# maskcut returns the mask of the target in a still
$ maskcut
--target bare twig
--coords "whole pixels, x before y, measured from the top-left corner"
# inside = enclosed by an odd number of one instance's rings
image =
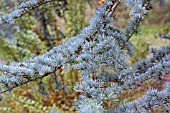
[[[108,15],[109,17],[113,15],[113,14],[117,8],[120,2],[120,0],[116,0],[111,8],[111,10]]]

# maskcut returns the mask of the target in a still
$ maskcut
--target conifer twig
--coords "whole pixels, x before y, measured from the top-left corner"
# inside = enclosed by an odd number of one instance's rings
[[[0,26],[6,23],[13,23],[16,21],[14,20],[26,14],[32,10],[46,3],[51,2],[56,0],[29,0],[31,1],[23,2],[18,6],[17,5],[17,9],[14,10],[8,14],[0,17]]]
[[[13,89],[26,84],[30,82],[36,81],[45,77],[51,74],[52,73],[48,73],[44,74],[44,75],[33,78],[28,79],[28,80],[23,82],[19,84],[15,84],[15,85],[5,90],[0,91],[0,94],[2,94],[9,91],[13,90]]]

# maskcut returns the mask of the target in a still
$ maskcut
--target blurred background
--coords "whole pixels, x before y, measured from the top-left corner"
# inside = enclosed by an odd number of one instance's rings
[[[0,27],[0,61],[7,63],[7,64],[12,61],[21,62],[29,58],[32,58],[41,54],[42,54],[56,46],[67,41],[71,37],[75,36],[80,32],[82,28],[89,25],[89,21],[93,16],[97,7],[103,4],[98,0],[58,0],[53,2],[48,3],[33,10],[27,14],[17,19],[15,24],[6,24]],[[0,102],[0,113],[46,113],[53,109],[57,108],[65,113],[72,113],[76,112],[74,105],[74,102],[79,98],[79,94],[74,91],[73,88],[76,83],[80,81],[80,71],[70,71],[66,73],[59,69],[58,74],[59,72],[58,79],[62,82],[54,82],[53,76],[49,76],[43,79],[43,84],[47,89],[45,95],[41,95],[39,88],[40,87],[39,82],[34,82],[25,85],[18,88],[14,89],[13,93],[9,93],[4,95],[3,101]],[[168,45],[170,42],[159,37],[165,33],[170,33],[170,0],[154,0],[153,10],[150,11],[141,25],[141,29],[139,34],[137,34],[131,38],[131,42],[134,44],[135,48],[134,54],[131,60],[132,67],[137,61],[147,58],[151,55],[149,52],[151,48],[159,48],[162,46]],[[112,105],[112,103],[107,103],[107,106],[113,108],[124,102],[128,102],[141,97],[147,89],[151,88],[155,88],[159,90],[162,88],[161,81],[147,83],[139,90],[135,90],[132,92],[123,94],[122,98],[118,98],[118,102],[116,105]],[[129,20],[129,11],[124,4],[120,4],[117,10],[113,15],[114,19],[114,25],[118,28],[124,29]],[[18,4],[28,0],[0,0],[0,15],[4,15],[16,8]],[[170,80],[170,78],[164,78],[164,81]],[[57,87],[59,83],[61,87]],[[40,93],[36,93],[39,91]],[[157,112],[161,112],[161,110]]]

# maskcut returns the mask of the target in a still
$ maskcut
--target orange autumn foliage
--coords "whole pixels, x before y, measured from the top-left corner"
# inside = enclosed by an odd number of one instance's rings
[[[100,0],[99,2],[98,0],[98,5],[101,6],[107,1],[105,0]]]

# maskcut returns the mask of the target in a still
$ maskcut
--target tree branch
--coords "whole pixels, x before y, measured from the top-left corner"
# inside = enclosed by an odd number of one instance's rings
[[[38,7],[46,3],[51,2],[56,0],[29,0],[31,1],[23,2],[18,6],[16,10],[14,10],[8,14],[1,17],[0,18],[0,26],[6,23],[13,23],[16,21],[14,20],[26,14],[30,11],[36,8],[37,7]]]
[[[8,89],[1,91],[0,90],[0,94],[10,91],[13,89],[26,84],[30,82],[36,81],[45,77],[53,73],[47,73],[42,76],[40,76],[33,78],[28,79],[28,81],[25,81],[19,84],[16,84]]]
[[[82,44],[86,42],[88,38],[94,35],[98,31],[96,26],[100,26],[101,28],[101,24],[103,24],[105,20],[103,19],[101,19],[101,21],[99,21],[89,24],[91,25],[82,30],[80,34],[72,38],[68,41],[66,43],[54,48],[45,54],[34,58],[35,59],[30,59],[22,63],[16,63],[13,65],[8,65],[0,64],[0,72],[2,72],[6,75],[7,74],[15,78],[16,77],[19,75],[20,77],[24,77],[31,78],[27,81],[25,81],[19,84],[12,85],[10,89],[2,91],[0,93],[1,94],[5,92],[9,91],[15,88],[28,83],[32,81],[37,81],[35,80],[41,79],[46,76],[47,76],[55,71],[55,69],[57,69],[69,63],[71,59],[78,57],[81,52],[79,52],[79,48]],[[105,18],[109,18],[108,17],[107,15],[109,15],[114,12],[117,7],[117,5],[116,4],[116,8],[114,4],[118,3],[117,2],[104,6],[100,7],[103,8],[106,10],[107,14],[105,17]],[[99,13],[103,13],[102,12],[98,11],[93,19],[95,18],[100,20],[99,18],[103,18]],[[36,74],[38,74],[41,76],[37,77],[31,77]],[[41,0],[38,2],[41,4],[46,3]],[[3,79],[6,79],[0,77],[0,82],[3,82]],[[27,6],[27,7],[30,5],[22,5],[22,3],[20,7]],[[105,7],[113,7],[114,5],[114,8],[108,9]],[[5,22],[0,21],[0,23],[7,23],[7,21],[3,21]],[[16,18],[21,16],[13,16],[13,18]],[[32,7],[36,7],[37,5],[33,4]],[[48,0],[48,2],[51,1],[53,0]],[[9,14],[10,15],[12,12]]]

